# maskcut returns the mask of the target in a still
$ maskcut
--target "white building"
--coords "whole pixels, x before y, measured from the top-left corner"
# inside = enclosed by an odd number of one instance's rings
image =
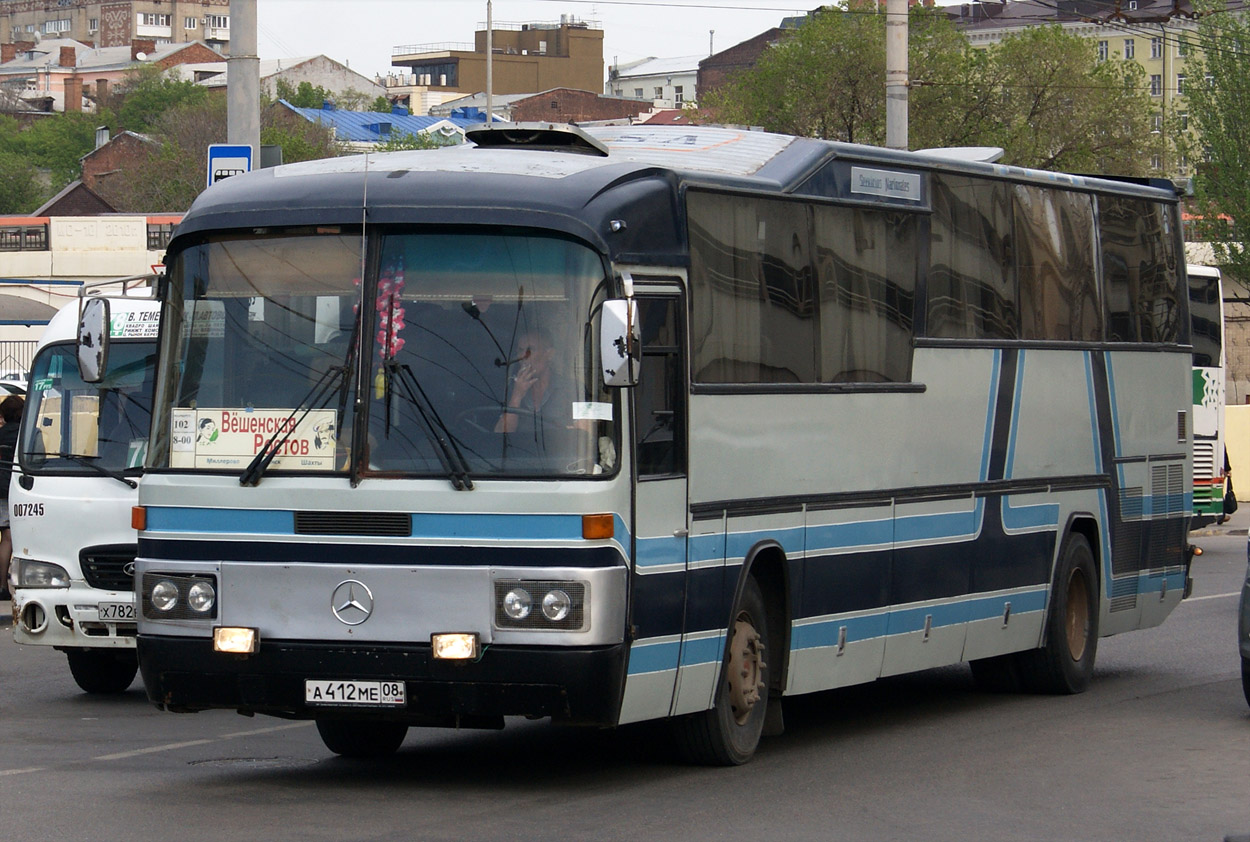
[[[606,95],[651,101],[654,107],[664,109],[692,107],[697,103],[697,82],[699,61],[705,56],[696,55],[671,58],[659,58],[653,57],[626,64],[615,64],[610,68],[605,90]]]

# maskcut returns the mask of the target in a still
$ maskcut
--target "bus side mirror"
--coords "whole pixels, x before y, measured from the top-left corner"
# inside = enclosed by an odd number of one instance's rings
[[[600,327],[600,351],[604,385],[608,387],[630,387],[637,383],[641,366],[641,334],[639,324],[637,303],[632,299],[617,299],[604,302],[601,312]]]
[[[92,298],[85,301],[80,312],[80,323],[78,329],[77,356],[80,376],[83,381],[89,383],[101,382],[107,365],[110,315],[108,299]]]

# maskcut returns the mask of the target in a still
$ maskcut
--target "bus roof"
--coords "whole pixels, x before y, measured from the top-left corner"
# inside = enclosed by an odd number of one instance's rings
[[[701,126],[613,126],[578,129],[596,149],[606,147],[607,155],[561,148],[463,144],[443,149],[372,154],[318,160],[260,170],[225,180],[201,194],[180,224],[168,249],[171,255],[186,247],[202,232],[310,225],[357,225],[361,223],[517,224],[519,210],[536,227],[549,228],[588,240],[620,260],[629,255],[681,254],[673,223],[676,189],[685,184],[780,195],[796,192],[824,196],[803,186],[832,161],[852,161],[864,166],[921,172],[931,169],[1176,202],[1175,193],[1157,187],[966,160],[732,128]],[[608,225],[621,218],[627,225]]]

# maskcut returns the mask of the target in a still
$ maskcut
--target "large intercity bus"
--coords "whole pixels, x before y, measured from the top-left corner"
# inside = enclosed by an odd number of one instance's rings
[[[1226,461],[1224,436],[1225,382],[1224,322],[1221,272],[1217,268],[1190,264],[1187,268],[1192,329],[1193,359],[1193,436],[1194,508],[1191,529],[1223,520],[1226,476]]]
[[[315,721],[326,747],[345,756],[393,753],[410,726],[501,727],[508,715],[600,727],[669,718],[682,754],[697,763],[740,764],[783,725],[782,698],[965,661],[985,686],[1074,694],[1090,683],[1099,637],[1159,624],[1180,601],[1188,577],[1185,536],[1192,507],[1190,323],[1177,200],[1169,189],[727,128],[502,126],[476,128],[462,147],[300,163],[232,178],[200,195],[169,244],[152,440],[138,506],[139,665],[150,700],[176,713],[218,708]]]
[[[138,538],[131,522],[149,434],[160,309],[151,276],[83,286],[83,298],[64,306],[49,323],[33,357],[9,502],[14,553],[12,561],[14,639],[20,644],[53,647],[66,653],[72,677],[88,693],[118,693],[128,688],[136,675],[134,569]],[[110,350],[102,378],[90,383],[81,377],[76,352],[81,301],[87,298],[110,302]]]

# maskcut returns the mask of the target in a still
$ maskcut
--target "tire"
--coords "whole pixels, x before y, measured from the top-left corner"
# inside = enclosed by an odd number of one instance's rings
[[[991,693],[1018,693],[1022,688],[1019,670],[1019,659],[1017,653],[973,660],[969,662],[974,683],[979,691]]]
[[[66,653],[71,673],[75,681],[82,690],[90,694],[118,694],[127,690],[135,678],[138,668],[137,658],[133,650],[94,649],[67,649]]]
[[[1045,630],[1045,643],[1042,648],[1021,654],[1021,677],[1027,688],[1037,692],[1063,695],[1083,692],[1088,688],[1093,672],[1098,640],[1099,611],[1100,607],[1097,570],[1089,543],[1083,535],[1071,532],[1065,540],[1055,572]]]
[[[1244,657],[1241,658],[1241,672],[1243,692],[1248,705],[1250,703],[1250,658]]]
[[[767,717],[769,686],[768,661],[772,660],[768,630],[767,607],[755,578],[748,578],[733,616],[714,705],[711,709],[676,720],[673,724],[678,751],[685,761],[701,765],[722,766],[742,765],[751,759],[757,748]]]
[[[400,747],[407,733],[408,724],[385,721],[371,721],[317,718],[316,725],[321,739],[329,750],[341,756],[353,758],[377,758],[391,755]]]

